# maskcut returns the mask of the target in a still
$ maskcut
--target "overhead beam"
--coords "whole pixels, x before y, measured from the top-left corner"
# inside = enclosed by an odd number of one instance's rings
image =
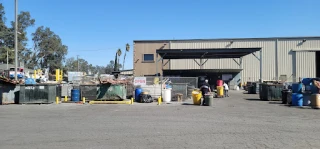
[[[261,58],[260,58],[253,53],[251,54],[253,55],[260,61]]]
[[[208,60],[207,58],[201,65],[203,66]]]
[[[170,59],[166,62],[165,63],[163,66],[166,66],[170,61]]]
[[[196,61],[196,59],[193,60],[199,65],[197,66],[201,66],[201,64]]]
[[[238,66],[242,65],[234,59],[236,58],[233,58],[233,61],[238,64]]]
[[[164,59],[164,58],[167,53],[166,53],[162,56],[160,56],[160,59],[156,60],[159,62]]]

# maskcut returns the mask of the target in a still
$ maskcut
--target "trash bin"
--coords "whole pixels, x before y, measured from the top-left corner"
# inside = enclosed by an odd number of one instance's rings
[[[201,99],[202,95],[200,91],[193,91],[192,94],[193,101],[194,105],[200,105],[201,103]]]
[[[56,93],[57,91],[57,85],[55,84],[36,84],[34,85],[20,85],[20,92],[18,104],[25,104],[36,103],[40,104],[43,103],[45,104],[54,103],[57,95]]]
[[[204,100],[205,106],[213,106],[213,94],[206,94]]]
[[[287,104],[287,101],[289,90],[282,90],[282,104]]]

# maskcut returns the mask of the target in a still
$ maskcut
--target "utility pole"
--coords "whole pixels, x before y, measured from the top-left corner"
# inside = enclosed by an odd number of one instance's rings
[[[18,11],[18,0],[15,0],[15,34],[14,32],[15,40],[15,79],[17,82],[17,75],[18,59],[18,43],[17,34],[18,30],[17,32],[18,28],[18,15],[17,17]]]
[[[77,70],[79,73],[79,57],[78,59],[79,55],[77,55]]]
[[[6,52],[7,52],[7,71],[9,68],[9,63],[8,65],[9,61],[9,57],[8,59],[9,56],[8,53],[9,55],[8,48]]]

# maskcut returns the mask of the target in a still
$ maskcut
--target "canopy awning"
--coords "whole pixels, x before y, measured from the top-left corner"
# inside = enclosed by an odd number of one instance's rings
[[[163,59],[211,59],[230,58],[240,58],[247,55],[261,50],[261,48],[218,48],[213,49],[212,48],[208,49],[160,49],[156,50],[156,53],[160,55]]]

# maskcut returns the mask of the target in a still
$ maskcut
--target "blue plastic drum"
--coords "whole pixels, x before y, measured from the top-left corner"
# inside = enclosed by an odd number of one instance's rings
[[[72,89],[71,92],[71,101],[78,102],[80,101],[80,90],[78,89]]]

